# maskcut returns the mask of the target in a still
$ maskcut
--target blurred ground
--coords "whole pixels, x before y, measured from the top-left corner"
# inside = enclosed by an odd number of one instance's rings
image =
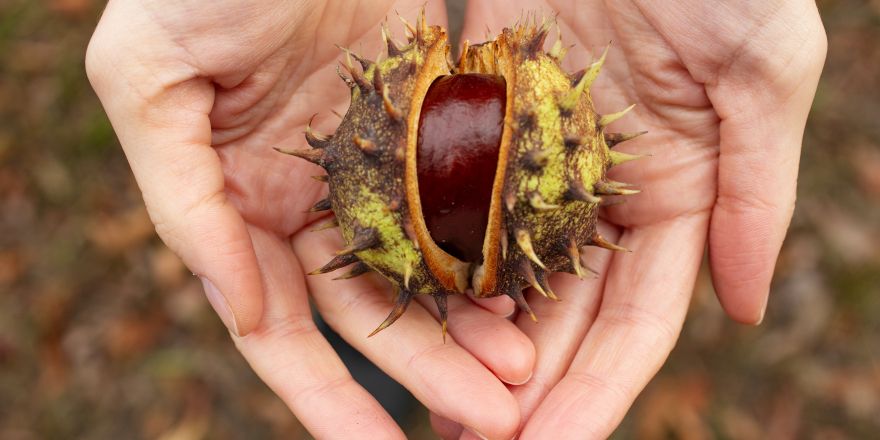
[[[0,0],[0,439],[65,438],[304,438],[308,437],[286,409],[248,369],[204,299],[196,281],[154,235],[127,166],[110,127],[83,74],[83,52],[101,6],[95,0]],[[828,60],[806,134],[796,214],[778,266],[768,314],[763,325],[755,329],[730,323],[721,313],[707,275],[701,276],[687,323],[671,359],[637,402],[616,438],[813,438],[817,439],[872,438],[880,429],[880,193],[880,0],[824,0],[819,2],[831,42]],[[403,418],[415,438],[426,434],[424,413],[417,409]]]

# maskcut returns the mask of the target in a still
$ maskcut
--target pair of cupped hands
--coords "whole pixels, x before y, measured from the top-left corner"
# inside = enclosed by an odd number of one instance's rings
[[[110,0],[89,46],[86,69],[119,137],[159,235],[202,280],[209,301],[228,328],[237,347],[257,373],[317,438],[401,438],[404,434],[372,396],[356,383],[314,324],[308,298],[337,333],[415,395],[431,411],[433,428],[444,438],[601,438],[609,435],[673,348],[685,317],[697,273],[706,248],[719,301],[733,320],[754,325],[763,319],[774,264],[792,214],[803,130],[826,52],[826,37],[814,3],[806,0],[763,2],[644,1],[470,1],[461,38],[480,43],[530,11],[556,16],[565,46],[573,45],[563,64],[569,72],[585,67],[613,42],[592,96],[600,113],[615,112],[634,102],[637,108],[611,128],[623,132],[647,130],[648,134],[618,147],[629,152],[651,152],[652,157],[613,169],[612,178],[637,185],[641,193],[603,211],[601,232],[634,252],[589,251],[585,259],[599,276],[584,280],[562,273],[551,278],[561,304],[528,294],[539,324],[524,316],[508,319],[515,309],[510,299],[472,300],[465,296],[450,297],[449,337],[444,344],[433,303],[418,301],[397,323],[372,338],[365,337],[387,316],[391,306],[388,284],[376,274],[335,282],[332,275],[306,277],[304,273],[323,265],[343,244],[337,231],[308,232],[319,215],[305,213],[328,189],[309,176],[323,172],[312,164],[277,153],[272,147],[304,147],[304,125],[317,112],[316,126],[330,132],[349,103],[349,91],[334,72],[342,45],[371,59],[383,49],[379,26],[387,19],[398,42],[405,38],[396,13],[413,21],[424,5],[429,24],[447,25],[442,1],[162,0],[153,2]]]

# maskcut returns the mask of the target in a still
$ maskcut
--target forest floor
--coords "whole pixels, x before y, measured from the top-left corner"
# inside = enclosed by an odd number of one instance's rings
[[[307,434],[281,402],[251,372],[203,297],[199,283],[156,237],[112,128],[85,77],[82,56],[102,5],[95,0],[0,1],[0,439],[61,438],[308,438]],[[734,324],[721,312],[706,270],[701,273],[688,318],[679,342],[666,365],[641,396],[615,436],[619,438],[813,438],[818,439],[869,438],[880,430],[880,175],[880,0],[823,0],[819,4],[830,40],[829,56],[806,131],[796,213],[776,271],[768,313],[759,328]],[[416,405],[402,419],[414,438],[427,432],[425,411]]]

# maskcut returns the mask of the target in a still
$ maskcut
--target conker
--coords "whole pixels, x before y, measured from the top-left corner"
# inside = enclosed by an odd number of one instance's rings
[[[431,236],[441,249],[466,262],[481,262],[483,245],[502,130],[506,99],[504,79],[499,76],[483,74],[459,74],[440,77],[430,86],[423,103],[419,122],[417,156],[419,190],[424,218]]]

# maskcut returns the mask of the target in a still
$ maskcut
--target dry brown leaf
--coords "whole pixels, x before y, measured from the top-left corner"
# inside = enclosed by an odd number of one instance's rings
[[[9,250],[7,251],[0,251],[0,286],[10,285],[17,281],[24,272],[26,264],[25,266],[24,258],[21,252],[17,250]]]
[[[150,220],[145,207],[137,206],[117,215],[100,217],[92,222],[87,229],[87,235],[91,242],[101,251],[108,254],[118,254],[144,243],[154,235],[154,228]]]
[[[161,311],[156,310],[145,313],[129,313],[123,316],[117,317],[108,324],[104,334],[104,344],[109,354],[115,358],[128,358],[139,355],[151,349],[158,342],[167,326],[167,319]]]
[[[160,244],[150,251],[150,265],[153,277],[158,284],[165,288],[171,288],[179,286],[189,273],[180,258],[164,245]]]
[[[700,372],[692,371],[685,375],[659,378],[645,392],[638,421],[638,438],[654,439],[671,437],[683,440],[699,440],[712,438],[712,432],[706,420],[707,405],[710,400],[708,378]]]
[[[207,437],[211,424],[212,412],[211,403],[206,391],[197,386],[194,386],[187,390],[186,397],[186,405],[183,416],[179,423],[158,437],[159,440],[199,440]]]
[[[90,12],[94,6],[94,0],[50,0],[49,5],[50,9],[67,15],[78,16],[82,16]]]
[[[852,165],[861,188],[869,195],[876,199],[880,199],[880,145],[875,145],[869,144],[861,147],[852,156]]]

